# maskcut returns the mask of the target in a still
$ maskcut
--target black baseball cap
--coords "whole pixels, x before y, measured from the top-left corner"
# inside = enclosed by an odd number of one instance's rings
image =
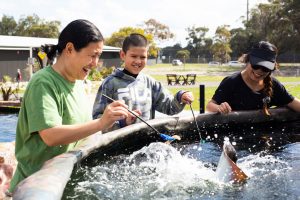
[[[249,59],[250,63],[252,66],[257,65],[264,67],[272,71],[275,70],[276,57],[277,55],[276,51],[272,51],[273,47],[273,45],[268,42],[261,41],[258,45],[252,48],[249,54]]]

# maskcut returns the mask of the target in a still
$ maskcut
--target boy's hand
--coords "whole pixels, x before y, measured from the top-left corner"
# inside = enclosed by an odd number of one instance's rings
[[[135,116],[130,113],[129,114],[125,121],[126,121],[126,125],[130,125],[134,123],[135,123],[136,119],[136,116]],[[137,110],[133,110],[134,113],[138,116],[140,116],[142,114],[141,111]]]
[[[186,92],[182,94],[181,98],[181,102],[186,104],[190,104],[194,101],[194,97],[192,92]]]

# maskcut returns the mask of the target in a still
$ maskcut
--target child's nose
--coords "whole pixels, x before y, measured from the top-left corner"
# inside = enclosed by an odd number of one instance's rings
[[[142,61],[142,58],[138,57],[137,57],[135,61],[139,63],[143,62]]]

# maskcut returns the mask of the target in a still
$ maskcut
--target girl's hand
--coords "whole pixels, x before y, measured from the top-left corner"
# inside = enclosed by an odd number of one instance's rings
[[[231,107],[230,106],[227,102],[224,102],[219,105],[216,104],[217,108],[217,110],[219,113],[226,114],[232,111]]]

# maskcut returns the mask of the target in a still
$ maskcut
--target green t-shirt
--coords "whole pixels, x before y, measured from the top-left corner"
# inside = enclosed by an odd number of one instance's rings
[[[40,169],[44,163],[46,161],[75,147],[76,143],[51,147],[46,145],[42,140],[38,132],[45,129],[61,125],[80,124],[91,120],[91,111],[89,108],[87,96],[85,93],[83,81],[70,82],[65,79],[50,67],[47,67],[35,73],[28,85],[23,98],[21,109],[19,113],[16,134],[16,147],[15,152],[18,163],[16,171],[11,182],[10,191],[14,191],[16,185],[25,178],[29,176]]]

